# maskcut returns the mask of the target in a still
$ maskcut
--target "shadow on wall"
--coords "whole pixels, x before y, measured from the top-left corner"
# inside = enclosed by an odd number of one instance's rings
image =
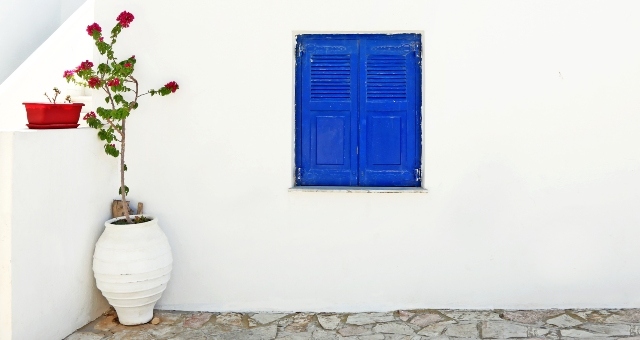
[[[86,0],[24,0],[22,1],[4,1],[0,3],[0,39],[3,47],[0,51],[0,85],[4,82],[31,54],[83,4]]]

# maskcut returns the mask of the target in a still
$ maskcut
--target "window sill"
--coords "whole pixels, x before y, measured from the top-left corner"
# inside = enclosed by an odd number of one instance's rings
[[[296,186],[288,189],[289,192],[327,192],[350,193],[417,193],[422,194],[429,193],[427,189],[419,187],[361,187],[339,186]]]

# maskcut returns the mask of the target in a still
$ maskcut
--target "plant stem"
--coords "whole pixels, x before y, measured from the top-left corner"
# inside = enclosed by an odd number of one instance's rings
[[[124,159],[125,151],[125,128],[126,118],[122,120],[122,133],[120,159],[120,168],[121,194],[124,210],[125,208],[125,216],[127,223],[131,224],[132,222],[131,217],[130,219],[129,209],[128,205],[126,201],[126,194],[124,178],[124,167],[125,163]]]

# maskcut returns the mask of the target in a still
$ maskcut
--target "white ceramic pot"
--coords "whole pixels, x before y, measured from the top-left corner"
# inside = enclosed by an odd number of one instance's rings
[[[115,225],[111,223],[124,217],[112,219],[105,222],[105,230],[96,244],[93,260],[93,270],[98,288],[116,310],[120,323],[127,325],[135,325],[149,322],[153,317],[153,309],[166,287],[172,268],[172,261],[171,248],[165,235],[158,225],[156,217],[144,216],[153,219],[148,222],[138,224],[122,225]]]

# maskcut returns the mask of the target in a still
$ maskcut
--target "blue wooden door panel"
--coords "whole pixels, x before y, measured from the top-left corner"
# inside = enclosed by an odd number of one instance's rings
[[[296,181],[297,185],[325,185],[348,186],[357,185],[357,155],[355,151],[357,146],[357,118],[358,40],[349,39],[325,40],[299,37],[298,42],[299,53],[297,70],[300,74],[298,88],[300,92],[297,110],[301,114],[298,118],[301,122],[299,135],[298,170]]]
[[[420,181],[416,170],[420,168],[419,144],[420,140],[417,102],[419,77],[416,76],[417,58],[419,39],[415,38],[399,39],[387,39],[383,38],[362,39],[360,52],[359,125],[359,186],[420,186]]]

